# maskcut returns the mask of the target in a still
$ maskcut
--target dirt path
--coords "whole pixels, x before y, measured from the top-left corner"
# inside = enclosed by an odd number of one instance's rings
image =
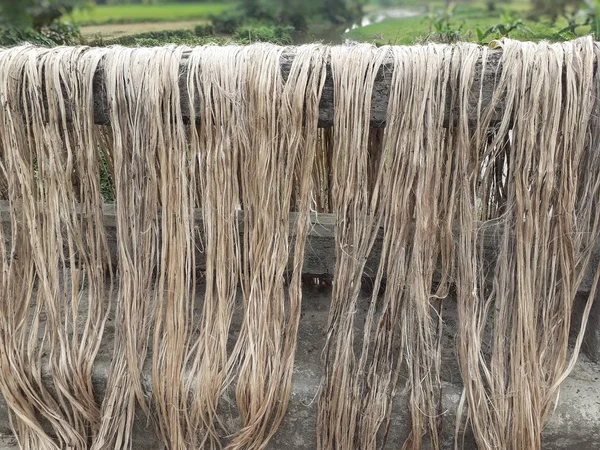
[[[159,31],[181,29],[191,29],[195,26],[201,23],[207,23],[206,19],[197,19],[195,20],[167,22],[148,22],[121,24],[111,24],[84,26],[81,27],[81,34],[85,39],[106,38],[112,38],[152,31]]]

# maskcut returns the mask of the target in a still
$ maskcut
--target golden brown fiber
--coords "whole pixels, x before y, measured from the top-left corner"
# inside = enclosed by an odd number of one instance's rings
[[[26,46],[0,50],[0,197],[7,219],[0,222],[0,386],[20,447],[27,450],[130,450],[135,422],[146,425],[168,449],[265,449],[284,419],[290,400],[301,311],[303,266],[312,213],[334,215],[335,267],[318,398],[316,440],[319,450],[383,449],[398,406],[397,392],[406,391],[410,425],[404,449],[437,448],[453,440],[457,449],[469,427],[480,449],[541,450],[541,431],[552,413],[560,387],[576,361],[593,300],[590,296],[574,348],[568,348],[572,306],[600,233],[600,153],[598,43],[586,38],[558,44],[499,41],[502,57],[490,103],[483,103],[483,85],[490,49],[470,44],[378,48],[372,45],[279,47],[274,45],[137,48],[42,48]],[[463,386],[453,437],[443,433],[447,412],[442,407],[442,345],[447,302],[457,302],[456,350]],[[376,80],[388,77],[390,89],[385,128],[370,127]],[[333,127],[319,130],[319,103],[330,81],[334,92]],[[95,125],[95,100],[105,97],[109,124]],[[97,387],[96,361],[111,362],[105,390]],[[365,269],[376,239],[382,242],[378,269],[372,273]],[[373,289],[365,303],[360,290],[368,277]],[[114,230],[104,216],[107,208],[115,211]],[[358,321],[357,309],[365,305],[366,321]],[[236,420],[224,420],[233,404]],[[499,251],[490,256],[489,239]]]

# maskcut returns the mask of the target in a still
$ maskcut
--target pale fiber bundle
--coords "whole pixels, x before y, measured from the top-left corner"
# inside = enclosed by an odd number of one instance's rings
[[[199,103],[200,125],[192,130],[191,142],[199,167],[200,204],[203,214],[206,260],[206,287],[200,336],[195,344],[191,374],[193,398],[188,422],[195,445],[213,448],[220,446],[217,409],[220,395],[229,383],[237,383],[236,396],[243,426],[229,442],[228,448],[263,448],[277,428],[284,415],[289,397],[301,301],[301,273],[307,231],[312,167],[317,141],[318,104],[325,77],[326,47],[311,45],[292,50],[295,56],[285,84],[278,69],[284,48],[268,45],[245,47],[211,47],[194,49],[189,56],[188,89],[191,104]],[[239,337],[231,353],[226,352],[238,282],[244,302],[244,317]],[[288,265],[290,235],[295,239],[294,258],[286,295],[284,289],[284,274]],[[292,199],[299,216],[297,223],[290,223],[289,215]],[[237,213],[241,207],[244,212],[243,232],[241,241]],[[198,429],[202,432],[197,443],[193,438]]]
[[[8,107],[2,111],[2,173],[7,182],[11,214],[11,226],[2,231],[2,348],[2,367],[6,375],[1,382],[23,448],[130,449],[133,423],[137,406],[155,421],[158,435],[170,448],[209,447],[263,448],[284,415],[290,390],[301,301],[300,279],[309,211],[313,161],[317,143],[318,103],[325,77],[326,47],[312,45],[289,50],[296,54],[285,84],[278,67],[284,48],[266,45],[256,47],[127,49],[42,49],[26,47],[2,51],[2,97]],[[115,193],[117,221],[116,318],[112,366],[102,407],[95,403],[91,384],[91,367],[99,347],[113,289],[99,187],[100,159],[107,158]],[[222,430],[216,410],[223,390],[231,383],[237,385],[242,430]],[[109,129],[93,126],[92,78],[101,59],[111,122]],[[195,248],[206,245],[206,290],[201,324],[193,324],[195,289]],[[242,288],[244,325],[234,350],[226,349],[238,282]],[[187,64],[188,108],[199,105],[197,125],[191,126],[183,119],[180,80],[181,64]],[[152,399],[141,375],[151,349]],[[283,290],[291,237],[295,255],[288,288]],[[203,213],[202,243],[196,231],[194,208],[200,206]],[[52,383],[50,391],[41,379],[42,364],[47,364]],[[242,241],[237,216],[241,205],[245,211]],[[292,202],[300,220],[288,223]],[[50,431],[42,429],[42,419],[50,423]],[[240,163],[247,170],[238,180]]]
[[[440,448],[441,418],[439,365],[442,320],[440,300],[448,295],[448,276],[454,272],[459,304],[459,354],[466,391],[458,413],[456,447],[460,447],[461,414],[466,406],[476,440],[481,448],[541,448],[541,432],[556,399],[558,386],[571,369],[581,345],[582,331],[569,366],[565,366],[572,304],[598,235],[598,220],[594,214],[598,197],[597,124],[592,109],[597,108],[593,66],[596,49],[590,38],[553,46],[504,41],[503,70],[489,111],[478,110],[474,124],[468,116],[469,97],[481,90],[474,82],[476,63],[486,64],[486,50],[475,46],[393,48],[394,71],[384,142],[379,150],[357,137],[367,122],[373,65],[379,62],[374,49],[360,46],[337,55],[332,49],[332,68],[335,92],[350,93],[336,96],[332,156],[320,161],[330,161],[333,212],[337,215],[335,278],[325,359],[325,375],[320,401],[318,444],[320,448],[378,448],[385,440],[398,377],[406,378],[413,427],[404,448],[421,448],[427,435],[427,447]],[[353,324],[363,267],[379,222],[384,226],[382,257],[360,347],[353,342],[357,325]],[[490,272],[490,256],[482,242],[488,228],[501,229],[500,252]],[[487,134],[491,117],[499,100],[507,102],[498,128]],[[381,279],[387,280],[380,306],[378,300]],[[367,156],[377,154],[369,163],[379,170],[364,166]],[[488,357],[483,349],[488,342],[493,350]],[[324,180],[321,167],[317,167],[317,179]],[[434,280],[436,264],[441,272]]]
[[[477,66],[485,68],[488,50],[476,45],[397,47],[311,45],[288,49],[274,45],[96,49],[19,47],[0,51],[0,196],[10,206],[10,221],[0,227],[0,386],[22,449],[130,449],[135,414],[145,416],[168,449],[264,449],[283,419],[289,401],[302,298],[301,277],[310,211],[335,213],[336,265],[318,409],[317,440],[319,449],[373,449],[385,446],[397,390],[405,387],[412,424],[404,448],[442,448],[441,351],[443,302],[455,284],[459,318],[458,351],[465,391],[457,414],[455,445],[459,449],[465,424],[470,427],[480,448],[541,449],[541,432],[557,398],[558,388],[576,360],[584,330],[572,355],[567,348],[572,304],[600,230],[597,212],[600,189],[598,46],[590,38],[554,45],[503,41],[502,71],[489,109],[482,108]],[[91,374],[110,315],[115,316],[111,371],[102,404],[97,404]],[[103,213],[101,169],[107,172],[115,197],[117,236],[116,258],[111,264]],[[370,128],[371,97],[377,76],[392,77],[386,129]],[[318,107],[329,63],[333,77],[335,111],[333,128],[318,131]],[[110,126],[94,125],[93,77],[99,66],[108,101]],[[363,276],[375,277],[365,324],[355,322]],[[240,427],[223,423],[223,398],[235,391]],[[366,261],[378,236],[382,239],[381,260],[376,274],[365,274]],[[490,263],[483,241],[492,234],[500,244],[498,256]],[[205,264],[201,284],[197,271],[198,248]],[[294,56],[288,73],[282,75],[280,63]],[[239,335],[232,325],[236,313],[242,315]],[[499,103],[503,104],[499,122],[490,122]],[[391,63],[393,75],[381,69]]]
[[[335,96],[333,136],[333,145],[331,159],[331,193],[332,211],[336,216],[336,263],[326,345],[324,356],[325,374],[319,400],[318,433],[318,449],[353,448],[362,394],[354,385],[358,379],[357,364],[354,354],[354,315],[360,291],[361,280],[366,261],[378,232],[381,221],[378,205],[377,186],[374,194],[368,189],[369,167],[377,165],[379,148],[375,145],[370,146],[369,129],[372,89],[378,71],[389,52],[389,47],[376,48],[368,45],[362,45],[349,48],[337,47],[331,48],[331,64]]]
[[[11,410],[13,424],[22,447],[35,449],[84,448],[98,433],[100,409],[95,400],[91,382],[92,365],[99,347],[111,299],[110,288],[106,289],[105,277],[110,275],[99,184],[99,164],[94,143],[97,134],[91,113],[93,76],[102,57],[108,53],[105,49],[62,48],[49,50],[23,47],[4,51],[0,56],[0,82],[2,138],[1,169],[8,182],[8,198],[11,209],[9,228],[0,230],[10,234],[10,248],[5,247],[5,236],[0,236],[0,325],[1,391]],[[72,123],[68,124],[65,97],[69,98]],[[50,424],[55,437],[51,437],[41,425],[45,421]]]
[[[106,398],[101,434],[94,447],[128,447],[136,402],[150,415],[141,381],[151,322],[154,317],[153,362],[153,411],[161,439],[171,448],[185,449],[193,445],[219,447],[223,442],[216,412],[221,392],[229,383],[236,382],[242,429],[233,436],[228,448],[263,448],[283,417],[289,395],[300,308],[300,276],[307,225],[311,170],[316,136],[317,106],[324,77],[324,51],[317,46],[299,49],[285,86],[278,66],[283,49],[275,45],[222,49],[205,48],[187,52],[189,107],[199,103],[200,125],[192,128],[189,144],[183,124],[179,94],[179,73],[183,48],[140,50],[118,49],[106,59],[107,94],[111,105],[112,150],[118,222],[120,291],[118,316],[124,336],[117,339],[110,391]],[[194,291],[194,239],[193,206],[202,207],[207,261],[207,284],[198,339],[192,344],[192,318]],[[301,219],[296,226],[296,258],[289,289],[289,303],[286,307],[283,285],[288,256],[290,202],[295,185]],[[227,342],[238,280],[244,297],[244,323],[235,348],[227,355]],[[236,212],[240,202],[245,212],[243,238],[240,243]],[[138,80],[138,88],[132,91],[123,88]],[[237,182],[238,164],[245,168]],[[197,170],[199,199],[195,199]],[[262,238],[273,233],[272,243]]]
[[[337,215],[336,246],[338,250],[326,358],[326,374],[321,398],[319,446],[324,449],[353,448],[376,449],[385,442],[399,377],[406,378],[413,429],[404,447],[418,449],[424,444],[423,435],[427,433],[430,447],[439,449],[440,408],[441,300],[448,295],[448,277],[452,269],[452,219],[457,186],[453,170],[456,147],[469,141],[466,109],[450,110],[456,106],[466,106],[477,62],[485,51],[474,45],[459,46],[397,47],[376,50],[368,46],[356,47],[351,51],[332,51],[332,67],[335,91],[350,94],[336,96],[332,163],[334,211]],[[394,65],[386,127],[380,148],[369,147],[364,130],[369,121],[371,87],[381,59],[388,56]],[[353,323],[365,261],[380,226],[384,229],[381,259],[366,320],[363,329],[359,357],[355,356]],[[436,280],[437,288],[433,289],[435,269],[441,262],[441,279]],[[387,279],[385,292],[380,291],[383,278]],[[358,145],[360,135],[365,139]]]
[[[373,353],[366,374],[366,395],[363,404],[364,410],[360,433],[364,448],[377,448],[377,434],[384,422],[388,428],[392,409],[391,402],[396,391],[399,376],[405,378],[412,420],[412,430],[403,447],[418,449],[426,444],[432,448],[439,448],[442,415],[440,370],[441,356],[442,302],[448,295],[448,277],[452,269],[452,214],[455,199],[456,181],[452,168],[456,150],[466,131],[460,127],[466,120],[466,110],[451,111],[467,99],[458,97],[470,93],[476,62],[482,55],[482,48],[472,45],[452,47],[442,46],[395,48],[393,53],[394,71],[386,131],[383,143],[386,160],[383,165],[382,206],[384,218],[382,261],[377,279],[387,278],[386,289],[382,296]],[[365,339],[371,332],[377,293],[374,292],[368,321],[365,327]],[[440,269],[435,283],[436,264]],[[361,360],[367,357],[364,349]]]
[[[311,172],[315,150],[319,100],[325,77],[325,51],[317,45],[299,49],[284,86],[279,67],[283,49],[273,46],[254,46],[247,49],[247,58],[254,63],[249,64],[246,83],[250,85],[241,107],[247,109],[248,140],[240,151],[241,206],[244,211],[244,227],[242,249],[241,287],[244,299],[245,313],[240,335],[232,356],[233,371],[238,374],[236,396],[243,427],[227,448],[262,448],[276,430],[284,415],[289,398],[301,302],[301,278],[305,239],[309,223],[309,194],[311,190]],[[284,279],[289,257],[289,238],[292,233],[295,238],[294,259],[288,276],[290,280],[287,295],[284,289]],[[295,188],[296,207],[299,214],[297,223],[290,223],[289,214]]]
[[[202,210],[204,239],[203,244],[206,253],[205,290],[199,336],[190,354],[191,364],[187,390],[193,393],[188,415],[186,436],[191,448],[219,448],[221,428],[218,420],[217,409],[227,376],[229,356],[227,346],[240,272],[240,232],[236,213],[239,208],[239,150],[246,135],[239,129],[243,121],[243,87],[247,62],[243,47],[198,47],[191,52],[188,59],[188,73],[187,82],[190,106],[197,102],[199,117],[192,116],[192,123],[199,121],[197,126],[191,128],[190,144],[198,169],[198,205]]]
[[[541,449],[541,432],[558,398],[558,387],[573,367],[584,334],[580,332],[576,347],[567,366],[569,328],[573,302],[598,236],[599,165],[598,138],[598,85],[597,70],[598,44],[587,38],[561,44],[501,42],[503,71],[498,83],[496,101],[503,95],[505,104],[501,122],[489,137],[482,151],[478,147],[460,162],[460,171],[469,175],[460,195],[458,223],[461,231],[457,254],[457,281],[459,316],[459,353],[465,388],[462,401],[468,406],[467,416],[480,448]],[[493,226],[498,231],[499,251],[494,267],[487,272],[481,241],[488,228]],[[598,270],[586,308],[586,322],[598,279]],[[486,355],[482,348],[491,332],[491,355]],[[485,221],[478,230],[475,225],[477,220]],[[481,130],[488,128],[483,115]],[[491,321],[491,331],[485,330]]]
[[[167,47],[159,49],[136,49],[114,48],[104,59],[104,73],[111,120],[111,137],[110,156],[112,161],[117,221],[118,282],[114,355],[102,411],[102,423],[98,438],[93,442],[92,449],[115,448],[130,448],[136,404],[148,415],[151,409],[142,384],[142,371],[148,349],[153,317],[155,321],[153,364],[153,389],[156,393],[154,400],[162,418],[171,426],[172,408],[178,408],[178,377],[182,376],[186,347],[186,313],[191,307],[191,238],[189,229],[193,227],[188,173],[192,166],[188,164],[187,147],[180,109],[178,79],[182,48]],[[173,425],[174,440],[179,439],[180,430]],[[160,433],[163,423],[159,422]]]

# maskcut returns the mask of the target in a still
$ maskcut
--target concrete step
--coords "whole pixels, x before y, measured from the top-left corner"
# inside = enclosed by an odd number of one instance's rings
[[[321,355],[324,344],[328,318],[330,291],[328,287],[306,286],[304,290],[303,305],[290,405],[284,422],[270,444],[268,449],[311,450],[316,448],[317,393],[322,373]],[[562,449],[595,450],[600,448],[600,366],[582,354],[575,370],[563,385],[557,409],[543,432],[544,449]],[[455,302],[451,298],[445,302],[444,318],[445,322],[442,380],[443,378],[443,449],[453,448],[455,414],[461,391],[461,380],[454,348],[457,321]],[[102,347],[94,367],[93,382],[98,398],[103,397],[110,366],[111,351],[114,333],[114,318],[108,322]],[[395,402],[392,424],[387,448],[393,449],[400,448],[408,432],[410,421],[406,404],[407,396],[400,391]],[[156,438],[146,419],[140,413],[137,418],[134,440],[134,449],[162,450],[162,446]],[[16,441],[12,438],[6,405],[0,395],[0,450],[12,450],[18,448]],[[239,428],[239,419],[235,405],[235,393],[231,391],[224,395],[222,409],[225,415],[225,423],[232,431]],[[369,300],[366,294],[359,304],[356,320],[357,332],[363,323]],[[144,374],[145,387],[151,391],[150,366],[149,360]],[[239,327],[241,318],[239,314],[234,317],[232,336]],[[473,441],[467,436],[465,449],[476,449]],[[200,299],[195,308],[200,310]],[[203,287],[199,286],[198,292],[203,292]]]

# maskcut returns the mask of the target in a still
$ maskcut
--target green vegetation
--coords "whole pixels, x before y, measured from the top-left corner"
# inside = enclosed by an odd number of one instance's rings
[[[505,36],[521,40],[564,40],[583,35],[592,31],[589,23],[582,19],[569,27],[570,22],[566,13],[555,18],[545,15],[532,16],[532,3],[523,2],[483,1],[455,3],[446,8],[442,2],[432,2],[429,7],[429,12],[424,15],[388,20],[350,31],[348,37],[355,40],[373,42],[380,44],[390,44],[405,45],[428,41],[443,42],[467,41],[484,43]],[[413,3],[409,0],[405,3]]]
[[[120,45],[133,47],[148,46],[159,46],[168,43],[182,45],[200,45],[214,41],[204,36],[198,36],[193,30],[166,30],[168,31],[149,32],[129,35],[111,39],[100,39],[93,41],[87,44],[94,46],[115,45]]]
[[[288,26],[270,25],[262,24],[241,26],[235,30],[232,37],[215,34],[215,30],[212,25],[200,24],[193,30],[175,30],[148,32],[108,39],[98,39],[87,43],[92,46],[119,45],[134,47],[145,46],[159,46],[168,43],[182,45],[201,45],[209,43],[219,43],[224,44],[230,42],[245,44],[256,42],[269,42],[282,45],[293,44],[292,36],[293,28]]]
[[[79,32],[77,27],[68,23],[64,23],[59,20],[64,13],[83,3],[86,0],[0,0],[0,45],[9,46],[19,44],[23,42],[29,42],[40,45],[52,46],[57,45],[66,45],[79,43]]]
[[[209,2],[205,3],[168,3],[146,4],[122,4],[94,5],[74,10],[69,18],[79,25],[117,23],[155,22],[197,19],[207,19],[212,15],[216,15],[232,8],[232,2]]]
[[[88,3],[84,6],[76,9],[68,15],[69,19],[80,25],[94,25],[116,23],[158,22],[162,21],[169,22],[180,20],[205,19],[232,11],[244,20],[276,21],[281,24],[291,25],[298,29],[305,27],[309,20],[319,16],[326,18],[335,23],[343,23],[358,17],[362,14],[363,0],[236,0],[193,2],[163,0],[150,3],[115,2],[108,4],[98,4]]]
[[[361,11],[363,0],[233,0],[194,2],[159,0],[142,4],[138,2],[132,3],[115,0],[107,4],[99,4],[77,9],[67,17],[82,27],[88,42],[105,44],[118,43],[125,45],[143,45],[160,42],[159,36],[175,40],[170,42],[196,44],[206,39],[215,40],[234,40],[238,42],[247,42],[266,41],[284,44],[293,42],[292,33],[296,31],[306,31],[309,25],[315,23],[322,24],[347,20]],[[155,23],[168,22],[170,28],[176,26],[176,21],[186,21],[181,28],[188,28],[180,33],[163,32]],[[138,32],[121,28],[115,29],[120,24],[140,24],[152,22],[154,31],[149,34],[136,25]],[[192,31],[194,25],[191,20],[203,21]],[[118,36],[124,33],[136,35],[129,37]]]
[[[235,41],[240,43],[265,42],[269,42],[281,45],[288,45],[293,43],[292,33],[295,28],[288,26],[267,25],[263,24],[258,26],[247,25],[239,28],[235,31],[234,38]]]
[[[316,19],[334,24],[344,24],[359,19],[363,13],[363,7],[367,1],[363,0],[238,0],[241,12],[246,18],[271,21],[275,20],[281,24],[292,25],[298,30],[304,29],[310,20]]]
[[[423,42],[444,42],[469,41],[483,43],[505,36],[525,40],[564,40],[590,33],[600,37],[600,0],[434,0],[430,1],[412,0],[94,0],[0,0],[0,45],[13,45],[26,41],[44,45],[53,45],[87,43],[93,45],[121,44],[134,46],[170,43],[196,45],[208,42],[248,42],[267,41],[282,44],[292,43],[294,37],[302,42],[323,38],[336,40],[341,34],[340,28],[358,22],[364,11],[377,12],[384,8],[404,9],[414,13],[409,17],[390,19],[351,31],[344,38],[381,44],[411,44]],[[83,38],[78,34],[81,25]]]
[[[579,8],[581,1],[579,0],[532,0],[532,9],[531,14],[533,17],[540,16],[547,16],[553,23],[559,16],[574,12]]]
[[[87,0],[0,0],[0,28],[30,29],[39,30],[56,22],[64,13],[68,13],[78,6],[82,5]]]
[[[214,29],[214,32],[218,34],[226,34],[230,35],[234,33],[236,29],[242,25],[246,19],[244,15],[237,11],[227,11],[219,15],[211,16],[211,23]]]
[[[39,30],[36,30],[30,27],[23,28],[11,27],[0,27],[0,46],[12,46],[27,42],[39,45],[47,46],[66,45],[74,45],[80,43],[80,38],[78,28],[68,23],[56,22]]]

